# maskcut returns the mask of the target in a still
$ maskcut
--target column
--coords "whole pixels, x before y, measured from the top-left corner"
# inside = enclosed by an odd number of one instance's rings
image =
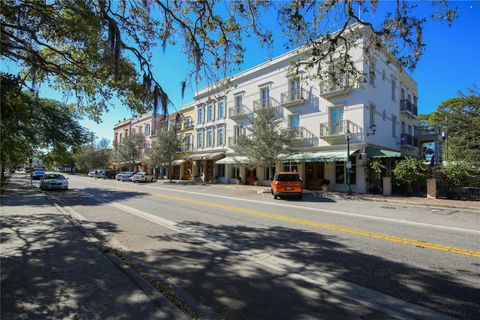
[[[180,166],[180,175],[179,180],[183,180],[184,172],[185,168],[184,163],[181,163]]]
[[[302,180],[302,188],[305,188],[306,183],[305,178],[306,174],[305,173],[305,164],[306,163],[302,162],[298,165],[298,172]]]

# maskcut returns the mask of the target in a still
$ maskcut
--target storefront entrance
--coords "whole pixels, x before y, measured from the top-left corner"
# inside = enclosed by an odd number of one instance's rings
[[[324,176],[325,170],[325,164],[322,162],[316,162],[312,163],[306,163],[305,166],[305,186],[307,189],[311,189],[313,190],[317,189],[321,189],[323,184],[325,184],[325,180]]]
[[[173,166],[172,179],[178,180],[179,178],[180,180],[180,165],[173,165],[172,168]]]
[[[183,171],[183,175],[181,179],[184,180],[191,180],[192,178],[192,162],[190,161],[186,161],[182,164],[184,168]]]

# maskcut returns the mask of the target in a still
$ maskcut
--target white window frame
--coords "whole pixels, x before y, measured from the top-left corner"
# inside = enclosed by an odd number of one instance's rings
[[[213,147],[214,145],[214,141],[213,137],[214,133],[213,129],[210,129],[206,131],[206,147]]]
[[[204,132],[202,131],[198,131],[197,134],[197,148],[203,148],[204,136],[203,138]]]
[[[219,126],[216,131],[217,139],[216,138],[217,146],[221,146],[225,145],[225,133],[224,126]]]
[[[392,76],[391,79],[391,99],[394,101],[396,101],[396,95],[397,81],[396,77]]]
[[[220,120],[225,118],[226,110],[226,104],[225,100],[222,99],[217,102],[217,120]]]
[[[211,104],[207,106],[206,111],[206,122],[213,122],[214,120],[214,106],[215,105]]]

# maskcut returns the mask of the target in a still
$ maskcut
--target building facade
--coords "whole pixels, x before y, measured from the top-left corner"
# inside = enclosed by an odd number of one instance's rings
[[[230,79],[228,87],[220,89],[214,86],[204,88],[198,91],[194,97],[195,121],[195,147],[191,158],[194,176],[222,183],[233,183],[240,177],[243,183],[256,183],[268,185],[268,174],[277,171],[295,171],[300,172],[305,188],[318,189],[327,183],[330,190],[347,191],[347,173],[350,166],[350,181],[353,192],[365,193],[369,191],[368,160],[381,160],[386,167],[386,176],[396,160],[405,154],[418,155],[417,124],[417,109],[418,93],[416,84],[386,52],[378,52],[373,59],[365,59],[361,45],[351,53],[358,69],[368,76],[365,82],[351,82],[345,77],[340,77],[340,83],[308,80],[308,71],[291,72],[291,63],[299,59],[300,53],[296,51],[290,52],[238,74]],[[242,159],[232,149],[241,134],[248,134],[252,112],[259,107],[275,108],[284,128],[290,128],[294,133],[295,152],[273,168],[248,168],[240,163]],[[347,144],[345,135],[349,131],[350,152],[347,158]]]

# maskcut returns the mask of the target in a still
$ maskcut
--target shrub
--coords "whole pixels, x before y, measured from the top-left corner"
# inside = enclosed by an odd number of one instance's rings
[[[404,184],[407,186],[407,190],[410,195],[413,191],[413,185],[420,185],[425,183],[427,170],[427,166],[421,160],[417,160],[411,157],[406,157],[406,158],[398,162],[393,172],[395,179],[398,184]]]

